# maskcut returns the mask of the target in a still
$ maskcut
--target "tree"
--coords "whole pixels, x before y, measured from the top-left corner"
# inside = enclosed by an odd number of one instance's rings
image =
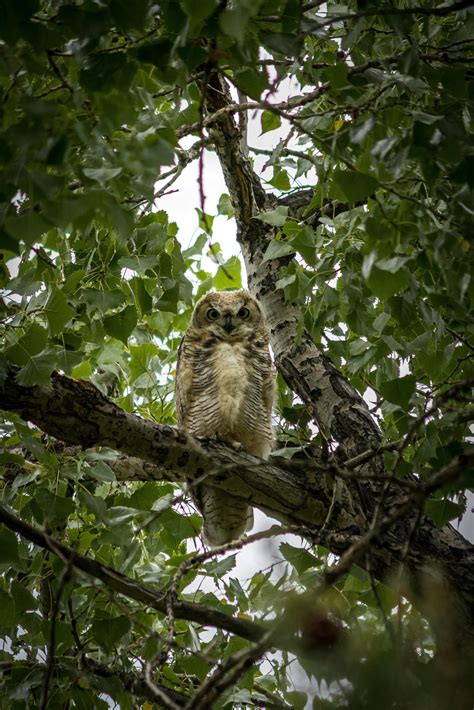
[[[2,180],[1,216],[3,349],[0,379],[4,443],[0,543],[1,684],[6,707],[156,707],[377,708],[471,707],[474,622],[474,551],[448,521],[463,515],[473,482],[472,415],[472,215],[474,211],[472,157],[473,2],[302,2],[298,0],[82,2],[28,0],[1,4]],[[280,448],[267,463],[217,442],[193,439],[174,427],[173,381],[177,347],[197,297],[208,290],[241,287],[238,256],[223,263],[205,204],[204,150],[216,151],[227,185],[217,212],[235,219],[249,286],[267,312],[278,375],[277,429]],[[205,476],[280,521],[223,548],[207,551],[200,540],[200,517],[192,508],[187,489]],[[193,159],[200,165],[196,196],[201,232],[189,249],[159,202]],[[257,541],[289,533],[299,536],[279,542],[281,560],[244,581],[232,575],[236,560]],[[247,143],[247,117],[257,114],[262,133],[276,132],[271,151]],[[299,91],[284,101],[275,94],[293,76]],[[212,275],[201,262],[208,250],[217,263]],[[272,175],[257,168],[261,153]]]

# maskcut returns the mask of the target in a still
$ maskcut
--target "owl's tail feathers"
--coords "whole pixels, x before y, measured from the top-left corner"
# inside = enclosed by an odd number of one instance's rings
[[[207,542],[211,547],[216,547],[241,538],[247,530],[250,530],[253,525],[253,511],[244,498],[232,496],[222,490],[205,485],[201,485],[198,491],[197,501],[204,520],[204,535]]]

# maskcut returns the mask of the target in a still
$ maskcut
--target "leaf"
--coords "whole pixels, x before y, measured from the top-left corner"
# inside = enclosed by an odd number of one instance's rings
[[[43,351],[47,342],[47,331],[37,323],[33,323],[28,329],[23,336],[20,337],[15,344],[6,349],[4,354],[7,360],[18,365],[26,365],[32,357]]]
[[[131,521],[141,514],[143,512],[129,507],[121,506],[114,506],[109,508],[107,514],[107,519],[110,526],[118,526]]]
[[[255,218],[267,224],[275,226],[283,226],[288,218],[288,207],[279,205],[276,209],[263,212],[256,215]]]
[[[15,534],[6,528],[2,528],[0,531],[0,564],[15,562],[19,561],[18,548],[18,543]]]
[[[55,335],[61,332],[65,324],[69,322],[76,314],[70,307],[67,299],[64,293],[55,286],[51,286],[50,293],[45,306],[45,312],[51,334]]]
[[[377,268],[383,271],[387,271],[391,273],[395,273],[401,269],[410,259],[410,257],[396,256],[389,259],[377,260],[376,263]]]
[[[123,616],[112,618],[113,617],[95,618],[92,623],[91,630],[94,638],[97,642],[106,652],[110,652],[131,629],[131,622],[127,617]]]
[[[382,395],[389,401],[400,406],[403,409],[407,409],[409,401],[416,388],[416,377],[412,375],[408,375],[403,377],[397,378],[383,382],[379,386]]]
[[[16,240],[20,240],[30,245],[39,239],[43,234],[51,229],[52,225],[47,222],[42,215],[35,213],[28,213],[8,218],[5,223],[7,233]]]
[[[265,252],[264,256],[262,260],[263,262],[283,257],[294,254],[295,250],[293,246],[286,241],[278,240],[273,239],[269,244]]]
[[[370,275],[367,280],[367,284],[372,292],[383,301],[405,289],[408,283],[408,271],[405,269],[401,269],[393,273],[389,271],[383,271],[374,266],[371,270]]]
[[[112,483],[116,482],[116,477],[114,472],[106,462],[102,461],[98,461],[92,466],[88,466],[87,470],[89,475],[90,476],[98,481],[104,482],[108,482]]]
[[[262,134],[269,132],[278,128],[281,126],[281,120],[280,116],[276,114],[271,111],[266,110],[261,113],[261,122]]]
[[[213,285],[216,290],[237,289],[241,288],[242,283],[241,280],[241,263],[238,257],[234,256],[229,259],[229,260],[219,267],[213,279]]]
[[[281,169],[275,171],[273,178],[269,181],[271,185],[278,189],[278,190],[285,191],[289,190],[291,187],[290,181],[287,172]]]
[[[228,194],[224,193],[220,196],[218,203],[217,210],[219,215],[224,215],[231,219],[234,215],[234,212],[230,198]]]
[[[463,513],[465,512],[465,508],[462,504],[453,502],[448,499],[437,500],[433,499],[430,499],[426,501],[424,508],[425,513],[430,516],[440,530],[451,520],[462,517]]]
[[[104,318],[103,322],[105,332],[115,338],[127,345],[129,336],[130,336],[137,324],[137,312],[134,305],[128,305],[121,312]]]
[[[34,503],[43,513],[35,516],[41,524],[45,518],[49,521],[61,522],[67,519],[75,510],[75,502],[69,498],[65,498],[61,496],[55,495],[45,488],[39,488],[35,493]]]
[[[249,13],[246,8],[237,6],[230,9],[228,8],[224,9],[219,15],[219,23],[222,30],[225,34],[234,39],[240,44],[243,44],[245,38],[247,26],[249,19]]]
[[[121,174],[124,168],[120,167],[104,167],[106,166],[98,168],[84,168],[83,172],[85,176],[100,183],[101,185],[106,186],[107,183],[115,177]]]
[[[264,74],[252,69],[245,69],[240,71],[236,71],[234,74],[235,81],[243,93],[258,101],[262,94],[269,86],[267,78]]]
[[[318,566],[319,562],[316,557],[303,548],[297,548],[287,543],[282,542],[279,547],[280,551],[285,559],[294,567],[299,574],[301,574],[309,568]]]
[[[236,564],[236,555],[232,554],[220,560],[215,560],[211,561],[207,564],[206,569],[207,573],[220,577],[235,568]]]
[[[179,283],[173,282],[171,283],[173,284],[166,288],[156,305],[157,310],[166,312],[177,313],[178,307],[178,302],[180,294],[180,288]]]
[[[351,203],[361,202],[374,193],[378,186],[378,181],[373,177],[364,173],[352,170],[335,170],[332,175],[333,183],[337,188],[337,194],[333,195],[336,197],[341,197]]]
[[[6,592],[0,589],[0,627],[6,628],[10,628],[16,625],[15,610],[14,602],[11,596]]]
[[[156,345],[152,343],[142,343],[139,345],[134,345],[130,346],[131,359],[130,362],[130,375],[131,383],[135,382],[136,379],[148,371],[151,359],[158,354],[158,349]]]
[[[114,290],[108,291],[91,288],[85,288],[81,293],[80,300],[86,303],[90,308],[99,310],[101,312],[105,312],[121,306],[125,300],[125,296],[123,292],[119,290]]]
[[[284,289],[295,282],[297,278],[295,274],[292,274],[285,276],[278,280],[275,284],[275,288],[276,290],[281,289],[285,290]]]
[[[57,365],[57,348],[47,348],[40,353],[31,357],[18,373],[15,380],[21,385],[26,387],[31,386],[36,384],[41,385],[50,385],[51,374]]]
[[[35,598],[24,585],[13,579],[11,586],[11,594],[14,601],[16,613],[31,610],[36,610],[38,605],[37,601]]]

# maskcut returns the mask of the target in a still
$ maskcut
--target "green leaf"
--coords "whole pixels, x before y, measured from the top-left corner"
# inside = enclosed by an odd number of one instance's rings
[[[16,613],[33,610],[36,610],[38,606],[38,602],[25,586],[13,579],[11,586],[11,593],[15,606]]]
[[[273,239],[269,244],[264,254],[263,261],[267,261],[283,257],[294,254],[295,250],[293,246],[285,241]]]
[[[202,0],[198,3],[193,0],[181,0],[181,5],[185,11],[194,22],[199,22],[210,16],[218,6],[219,2],[218,0]]]
[[[131,629],[131,623],[127,616],[119,616],[114,618],[110,617],[100,618],[95,618],[92,623],[91,629],[93,636],[96,641],[106,652],[110,652]]]
[[[130,336],[137,324],[137,312],[135,306],[129,305],[124,308],[121,312],[104,318],[103,323],[105,332],[121,341],[126,345]]]
[[[33,244],[36,241],[46,232],[50,230],[52,225],[47,222],[42,215],[35,213],[28,213],[8,218],[5,223],[6,230],[9,235],[18,241],[22,241],[29,245]]]
[[[341,88],[345,86],[347,82],[348,69],[346,63],[340,62],[333,66],[329,67],[324,70],[324,77],[330,84],[332,89],[337,89]]]
[[[213,560],[209,562],[206,568],[207,572],[212,575],[216,575],[220,577],[235,568],[236,564],[236,555],[232,554],[220,560]]]
[[[123,292],[119,290],[112,290],[108,291],[91,288],[85,288],[81,293],[80,300],[86,303],[90,308],[95,309],[101,312],[105,312],[121,306],[125,300],[125,296]]]
[[[19,561],[18,548],[18,543],[15,534],[6,528],[0,529],[0,564],[15,562]]]
[[[287,543],[282,542],[279,548],[282,555],[296,570],[300,574],[312,567],[318,566],[318,560],[313,555],[303,548],[297,548]]]
[[[241,263],[237,256],[232,256],[229,260],[219,267],[213,279],[213,285],[216,290],[234,289],[238,289],[242,287],[241,276]]]
[[[110,467],[105,461],[96,461],[94,465],[88,467],[87,469],[89,476],[97,480],[97,481],[113,483],[116,482],[116,477],[114,471]]]
[[[334,196],[345,201],[346,200],[351,203],[356,203],[364,200],[375,192],[378,186],[378,181],[373,177],[364,173],[352,170],[335,170],[332,176],[333,184],[337,189]]]
[[[450,520],[461,518],[465,510],[465,506],[459,503],[456,503],[447,499],[438,500],[430,499],[426,501],[424,508],[425,513],[431,517],[439,529],[443,528]]]
[[[8,361],[18,365],[26,365],[32,357],[43,351],[47,342],[47,331],[37,323],[33,323],[28,329],[23,336],[18,339],[17,342],[5,350],[5,356]]]
[[[263,212],[256,215],[255,218],[267,224],[275,226],[283,226],[288,218],[288,207],[284,206],[278,206],[276,209]]]
[[[374,266],[371,270],[370,275],[367,280],[367,284],[372,292],[383,301],[405,289],[408,283],[408,271],[405,269],[401,269],[393,273],[388,271],[383,271]]]
[[[246,69],[234,72],[234,79],[241,91],[245,94],[256,100],[259,100],[263,92],[269,88],[267,77],[262,73],[256,70],[250,69]]]
[[[273,186],[279,190],[286,191],[290,190],[291,186],[289,178],[287,173],[284,169],[279,169],[274,172],[274,177],[268,182]]]
[[[279,128],[281,124],[281,120],[280,116],[276,114],[271,111],[266,110],[261,113],[261,123],[262,133],[266,133]]]
[[[407,409],[411,397],[415,391],[416,387],[416,377],[412,375],[408,375],[403,377],[397,378],[383,382],[379,386],[382,395],[389,401],[400,406],[403,409]]]
[[[75,510],[75,502],[69,498],[65,498],[61,496],[55,495],[45,488],[39,488],[35,493],[34,504],[42,513],[38,515],[35,512],[35,517],[37,517],[39,523],[43,523],[44,519],[50,521],[61,522],[67,519]]]
[[[231,219],[234,215],[234,212],[229,195],[224,192],[220,197],[218,202],[217,209],[219,215],[224,215]]]
[[[6,592],[0,589],[0,627],[6,628],[10,628],[16,625],[15,609],[14,602],[11,596]]]
[[[177,313],[179,296],[180,296],[180,288],[179,283],[173,282],[172,281],[172,285],[165,289],[162,295],[158,301],[156,305],[157,310],[166,312]]]
[[[56,348],[47,348],[40,353],[31,357],[18,373],[15,380],[21,385],[26,387],[31,386],[36,384],[41,385],[50,385],[51,374],[57,365],[57,352]]]
[[[75,312],[70,307],[67,299],[65,295],[61,290],[52,285],[48,299],[45,306],[45,312],[51,334],[55,335],[61,332],[65,324],[71,320],[75,316]]]
[[[245,7],[237,6],[230,9],[228,8],[224,9],[219,16],[219,23],[222,30],[225,34],[234,39],[240,44],[243,44],[245,38],[247,26],[249,19],[249,13]]]
[[[389,259],[377,260],[376,263],[377,268],[383,271],[387,271],[391,273],[395,273],[401,269],[410,259],[410,257],[396,256]]]
[[[100,183],[100,184],[104,186],[114,178],[122,173],[123,169],[122,167],[104,167],[97,168],[84,168],[83,172],[85,176]]]

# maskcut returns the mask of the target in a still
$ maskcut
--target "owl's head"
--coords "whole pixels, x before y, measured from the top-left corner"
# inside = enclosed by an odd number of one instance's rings
[[[232,340],[239,339],[260,327],[265,330],[265,321],[263,313],[259,304],[249,292],[244,290],[211,293],[207,294],[199,300],[194,309],[191,324],[193,328],[205,329],[221,338]]]

